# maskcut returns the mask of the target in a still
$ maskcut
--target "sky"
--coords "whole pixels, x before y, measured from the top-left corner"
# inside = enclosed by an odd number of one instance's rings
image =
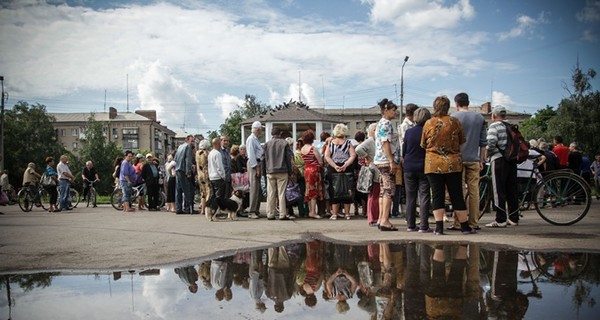
[[[49,112],[102,112],[113,106],[120,112],[148,109],[156,109],[160,122],[173,130],[199,134],[218,129],[230,112],[243,105],[246,94],[255,96],[258,102],[274,106],[290,100],[300,100],[315,108],[369,108],[385,97],[398,102],[403,91],[403,102],[430,106],[437,95],[453,96],[467,91],[474,106],[491,100],[492,105],[503,105],[512,111],[532,114],[548,105],[555,107],[570,93],[564,88],[571,83],[571,75],[578,61],[581,68],[600,70],[600,0],[547,1],[543,0],[227,0],[116,1],[72,0],[1,0],[0,5],[0,75],[4,76],[4,88],[8,95],[7,108],[19,101],[44,104]],[[600,89],[600,79],[591,82],[595,89]],[[409,58],[402,69],[405,56]]]

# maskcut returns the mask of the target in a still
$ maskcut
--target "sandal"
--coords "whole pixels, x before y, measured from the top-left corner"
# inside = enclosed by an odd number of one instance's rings
[[[323,218],[319,215],[309,215],[308,217],[312,219],[320,219]]]
[[[333,220],[337,220],[337,214],[334,214],[328,219]]]
[[[350,220],[351,218],[351,216],[350,215],[346,215],[345,218],[346,220]]]

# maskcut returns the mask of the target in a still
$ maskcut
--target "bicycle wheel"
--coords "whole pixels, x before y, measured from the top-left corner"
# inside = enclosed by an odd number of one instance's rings
[[[91,203],[93,207],[96,207],[97,205],[97,194],[95,188],[91,187],[93,188],[90,188],[90,192],[88,196],[88,207],[90,203]]]
[[[487,176],[482,176],[484,177],[480,177],[479,186],[479,208],[480,212],[479,219],[487,212],[490,212],[491,208],[493,195],[492,194],[492,184],[490,180]]]
[[[121,210],[123,209],[121,200],[123,195],[122,190],[120,189],[115,189],[111,194],[110,200],[112,207],[116,209],[117,210]]]
[[[31,210],[33,206],[33,200],[29,192],[29,190],[25,189],[21,189],[18,193],[17,198],[18,196],[18,204],[22,211],[27,212],[31,211]]]
[[[159,209],[164,207],[165,203],[166,197],[165,193],[161,190],[160,192],[159,190],[158,207]]]
[[[41,188],[39,192],[41,207],[45,210],[49,210],[50,206],[50,196],[48,192],[45,188]]]
[[[582,219],[587,213],[591,205],[591,195],[588,184],[580,177],[572,173],[561,172],[544,177],[542,182],[536,186],[534,193],[535,198],[534,205],[539,215],[546,221],[555,225],[571,225]]]
[[[549,279],[554,282],[569,283],[577,279],[588,269],[590,257],[588,253],[558,253],[550,252],[548,253],[536,253],[535,256],[534,263],[540,273]]]
[[[74,188],[70,188],[69,194],[71,202],[72,207],[75,208],[76,208],[80,201],[80,196],[79,192],[75,189]]]

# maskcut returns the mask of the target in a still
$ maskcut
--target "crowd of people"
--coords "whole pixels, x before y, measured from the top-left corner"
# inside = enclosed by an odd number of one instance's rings
[[[397,231],[390,218],[398,215],[401,202],[406,201],[405,216],[408,232],[443,234],[448,198],[454,213],[454,222],[446,229],[460,231],[464,234],[475,234],[479,228],[479,177],[487,162],[491,167],[496,218],[485,227],[504,227],[518,224],[520,215],[517,197],[519,179],[526,179],[517,168],[532,169],[534,163],[530,160],[518,165],[502,156],[508,145],[506,110],[503,106],[494,106],[489,126],[481,113],[469,110],[470,99],[466,93],[458,93],[453,100],[457,110],[450,115],[451,100],[443,95],[433,101],[433,111],[407,103],[405,116],[397,127],[393,122],[399,117],[398,106],[386,98],[378,102],[382,119],[369,125],[366,133],[359,130],[352,140],[348,135],[348,127],[340,122],[330,133],[325,131],[318,136],[309,128],[296,141],[275,125],[266,143],[259,142],[265,127],[258,121],[252,123],[250,135],[242,145],[229,146],[229,136],[197,141],[191,134],[163,164],[150,153],[145,156],[128,150],[115,160],[113,176],[123,192],[123,211],[146,210],[159,211],[159,192],[164,187],[166,210],[180,214],[213,214],[219,211],[218,201],[230,198],[234,190],[242,190],[244,195],[236,214],[253,219],[292,220],[298,217],[340,219],[352,219],[351,205],[354,204],[354,214],[366,217],[369,225],[384,231]],[[542,139],[530,139],[530,156],[537,157],[536,164],[541,172],[568,168],[596,187],[596,197],[600,200],[600,154],[593,161],[580,150],[575,141],[568,148],[557,135],[551,145]],[[47,157],[45,175],[55,183],[46,186],[50,197],[50,211],[71,210],[67,190],[75,178],[69,169],[67,156],[62,155],[56,168],[52,157]],[[87,196],[90,183],[100,179],[92,162],[88,161],[82,171],[83,195]],[[35,169],[35,164],[30,163],[23,175],[23,186],[35,186],[42,177]],[[362,167],[369,168],[368,193],[356,191]],[[132,188],[143,183],[147,197],[138,197],[137,209],[131,202]],[[261,201],[266,201],[266,211],[261,213]],[[435,226],[429,226],[430,214],[434,218]],[[196,193],[199,200],[198,208],[194,209]]]

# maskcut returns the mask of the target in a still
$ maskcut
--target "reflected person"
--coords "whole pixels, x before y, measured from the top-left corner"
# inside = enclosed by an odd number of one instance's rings
[[[198,274],[194,267],[192,266],[187,266],[185,267],[181,267],[173,269],[175,273],[179,276],[180,280],[186,284],[190,292],[195,294],[198,290],[198,286],[196,282],[198,279]]]

